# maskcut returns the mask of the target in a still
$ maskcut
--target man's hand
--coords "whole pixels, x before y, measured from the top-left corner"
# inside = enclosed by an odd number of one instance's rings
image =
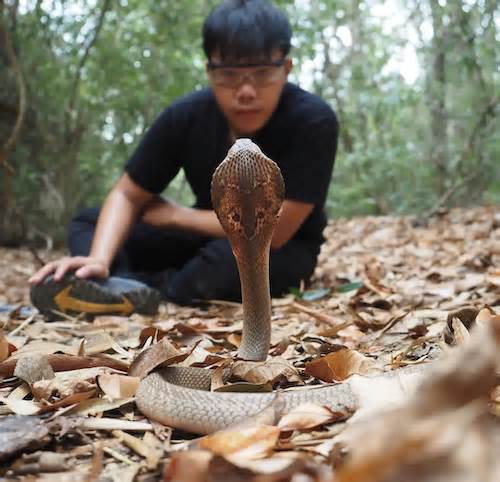
[[[65,257],[47,264],[32,276],[28,279],[29,283],[36,284],[41,282],[46,276],[53,274],[55,280],[57,281],[61,279],[66,272],[74,271],[76,276],[80,278],[87,278],[91,277],[100,278],[107,278],[109,275],[109,268],[106,263],[98,258],[90,257],[77,256],[75,257]]]

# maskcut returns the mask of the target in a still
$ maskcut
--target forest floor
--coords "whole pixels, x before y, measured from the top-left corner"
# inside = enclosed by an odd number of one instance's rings
[[[217,367],[235,355],[240,340],[242,312],[240,304],[215,301],[204,307],[190,308],[163,303],[157,316],[101,316],[90,319],[67,317],[49,322],[30,307],[27,278],[39,266],[30,250],[0,248],[0,480],[99,481],[166,480],[351,481],[414,480],[419,443],[400,440],[403,414],[387,419],[394,429],[388,439],[401,441],[388,456],[387,439],[381,439],[374,452],[348,473],[335,469],[344,465],[345,451],[355,454],[365,435],[341,450],[337,441],[349,427],[351,412],[337,413],[313,406],[277,427],[256,421],[251,428],[200,441],[189,434],[150,422],[137,411],[133,396],[138,379],[125,373],[139,351],[164,337],[183,366]],[[286,387],[298,382],[303,384],[342,383],[353,374],[366,375],[429,362],[450,352],[449,344],[467,345],[473,322],[500,326],[500,206],[450,210],[422,225],[407,217],[369,217],[331,221],[312,286],[273,301],[271,356],[280,362],[266,369],[260,365],[243,379],[250,385]],[[444,456],[456,456],[467,442],[471,473],[490,474],[499,467],[490,465],[489,450],[500,445],[500,432],[495,415],[500,412],[500,394],[498,390],[490,397],[488,427],[497,427],[485,448],[482,421],[484,415],[476,401],[486,394],[470,395],[473,400],[452,401],[448,414],[460,409],[460,416],[419,432],[420,442],[435,441],[452,426],[455,436],[439,444],[440,465]],[[46,262],[61,254],[41,251],[37,254]],[[24,367],[14,369],[16,361],[25,359]],[[419,480],[435,480],[419,474]],[[391,471],[401,478],[389,478]]]

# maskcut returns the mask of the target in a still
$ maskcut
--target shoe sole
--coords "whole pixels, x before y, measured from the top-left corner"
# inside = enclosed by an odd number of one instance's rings
[[[33,305],[43,314],[48,317],[54,317],[59,312],[76,315],[82,313],[94,315],[128,315],[134,312],[147,315],[154,315],[157,311],[161,296],[157,290],[147,287],[130,290],[123,294],[115,293],[109,288],[102,286],[98,283],[91,280],[78,278],[73,275],[66,275],[60,281],[46,280],[39,284],[31,286],[30,297]]]

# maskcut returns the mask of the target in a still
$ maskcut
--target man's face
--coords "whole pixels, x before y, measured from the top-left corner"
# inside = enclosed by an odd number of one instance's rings
[[[268,122],[276,107],[292,66],[290,58],[283,58],[281,51],[277,49],[272,52],[271,57],[252,59],[245,58],[223,63],[217,53],[213,54],[207,66],[207,72],[215,97],[229,124],[231,133],[234,137],[251,136],[257,132]]]

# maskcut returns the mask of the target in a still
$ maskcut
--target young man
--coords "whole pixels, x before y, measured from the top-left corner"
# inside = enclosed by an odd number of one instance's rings
[[[210,299],[240,300],[239,276],[230,246],[211,205],[210,184],[213,172],[237,137],[249,137],[281,168],[286,188],[286,198],[271,245],[270,280],[272,295],[279,295],[310,277],[315,267],[326,222],[324,207],[337,147],[338,125],[334,112],[323,100],[286,81],[293,65],[289,55],[292,30],[284,13],[266,0],[225,0],[210,13],[203,26],[203,45],[207,60],[208,88],[190,94],[176,101],[161,113],[125,166],[125,172],[108,195],[101,210],[84,210],[71,223],[69,229],[69,248],[71,256],[48,264],[31,277],[33,302],[42,312],[61,311],[85,311],[93,313],[116,311],[153,313],[159,301],[157,289],[163,298],[183,304]],[[185,207],[159,196],[182,167],[196,198],[194,207]]]

